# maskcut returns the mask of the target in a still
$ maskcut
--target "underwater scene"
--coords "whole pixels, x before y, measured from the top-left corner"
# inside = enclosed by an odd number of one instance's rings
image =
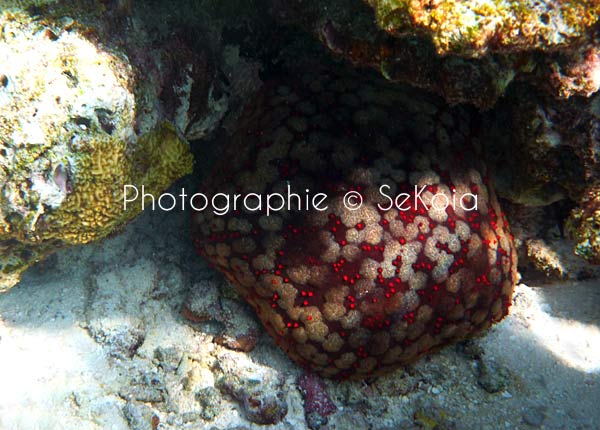
[[[600,430],[600,0],[0,0],[0,430]]]

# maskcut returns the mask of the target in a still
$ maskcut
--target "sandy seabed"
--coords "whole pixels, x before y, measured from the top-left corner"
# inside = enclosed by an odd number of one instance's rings
[[[62,250],[28,271],[19,285],[0,297],[0,430],[67,429],[308,429],[297,379],[303,372],[283,355],[265,333],[251,352],[234,351],[214,342],[223,328],[216,322],[193,323],[183,318],[181,311],[187,300],[198,300],[200,285],[218,284],[216,301],[239,304],[222,280],[196,256],[189,240],[189,214],[177,212],[146,212],[117,236],[92,245]],[[388,376],[365,382],[326,382],[327,390],[337,409],[322,429],[482,429],[599,429],[600,421],[600,278],[583,281],[564,281],[547,285],[518,285],[510,315],[481,338],[449,348]],[[242,404],[220,387],[219,380],[229,375],[252,381],[279,380],[274,386],[288,411],[282,421],[273,425],[258,425]],[[257,325],[251,313],[244,309],[241,324]],[[201,393],[212,393],[209,400]]]

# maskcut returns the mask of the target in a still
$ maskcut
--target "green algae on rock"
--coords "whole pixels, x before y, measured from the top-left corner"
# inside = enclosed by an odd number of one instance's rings
[[[125,184],[145,185],[147,192],[159,193],[180,177],[191,172],[192,158],[186,141],[176,127],[158,114],[158,90],[147,82],[140,84],[140,71],[124,51],[89,37],[93,29],[71,19],[36,18],[16,9],[0,12],[0,25],[3,29],[0,39],[0,256],[0,289],[14,285],[20,273],[31,264],[61,246],[84,243],[104,237],[133,218],[140,211],[140,207],[123,208],[123,188]]]

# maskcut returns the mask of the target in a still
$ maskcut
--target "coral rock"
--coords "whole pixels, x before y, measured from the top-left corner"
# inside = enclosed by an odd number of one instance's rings
[[[584,195],[580,203],[579,207],[573,210],[570,217],[567,221],[567,227],[573,236],[577,243],[575,247],[575,253],[592,263],[596,264],[600,264],[600,186],[596,185],[591,187]]]
[[[221,355],[219,359],[219,367],[223,374],[216,382],[216,386],[220,391],[233,397],[239,404],[246,418],[253,423],[264,425],[280,423],[288,413],[288,406],[283,388],[285,380],[282,374],[266,367],[254,363],[245,365],[240,360],[235,360],[235,356]]]
[[[112,32],[107,22],[94,15],[96,9],[77,9],[75,3],[65,2],[55,6],[60,10],[37,8],[34,17],[16,7],[0,11],[0,27],[4,28],[0,42],[0,235],[0,289],[12,286],[26,267],[61,246],[86,243],[106,236],[135,217],[141,209],[139,204],[131,205],[125,210],[123,204],[124,185],[144,186],[145,193],[158,194],[192,169],[192,157],[181,130],[174,125],[175,111],[183,109],[188,101],[177,100],[170,105],[162,100],[166,93],[161,88],[176,84],[166,76],[158,77],[160,52],[145,53],[146,57],[156,56],[154,63],[142,56],[145,33],[139,28],[133,41],[131,31]],[[68,17],[68,13],[74,14],[78,20]]]
[[[220,323],[223,327],[214,339],[216,343],[233,350],[248,352],[254,349],[260,335],[260,330],[251,310],[239,301],[221,297],[217,284],[211,280],[206,280],[194,285],[187,297],[182,309],[182,316],[193,323],[212,321]]]
[[[304,396],[304,400],[305,418],[310,429],[318,428],[327,422],[327,416],[333,414],[337,409],[327,393],[327,389],[323,381],[318,377],[311,373],[306,373],[298,379],[298,384]]]
[[[459,2],[451,0],[429,1],[384,0],[366,0],[374,8],[378,26],[394,36],[425,34],[430,37],[439,54],[457,53],[470,56],[477,56],[489,50],[496,52],[507,52],[528,49],[555,49],[585,40],[598,20],[600,9],[600,2],[596,0],[578,1],[569,0],[565,1],[545,0],[541,1],[523,0],[511,0],[504,2],[483,1],[479,2]]]
[[[236,134],[200,191],[209,196],[222,192],[230,196],[230,207],[219,215],[213,207],[194,213],[194,241],[199,253],[209,259],[255,309],[267,331],[288,355],[301,365],[326,377],[359,378],[384,373],[443,347],[481,332],[507,315],[516,278],[516,256],[508,228],[473,144],[468,111],[446,109],[439,99],[355,76],[310,72],[294,80],[270,83],[246,111]],[[268,215],[265,204],[269,192],[287,196],[288,190],[301,196]],[[343,196],[350,191],[362,193],[363,206],[351,211],[352,198],[344,204]],[[322,212],[304,198],[320,192],[327,195]],[[390,208],[390,200],[381,193],[381,184],[389,185],[386,195],[400,196],[397,208]],[[259,193],[263,199],[262,210],[252,210],[258,203],[255,196],[242,203],[249,193]],[[216,196],[215,207],[223,207],[223,196]],[[279,208],[279,198],[270,202]]]
[[[599,1],[514,0],[501,2],[378,0],[271,0],[273,14],[282,22],[299,25],[317,36],[329,50],[355,64],[374,68],[389,80],[407,83],[436,92],[453,104],[468,102],[485,109],[492,107],[513,81],[527,81],[556,97],[567,98],[576,95],[589,96],[600,88],[600,56],[597,44]]]
[[[512,93],[499,101],[495,108],[484,115],[483,137],[488,155],[488,161],[498,195],[513,202],[531,206],[547,205],[565,198],[579,200],[584,190],[600,179],[600,172],[597,166],[600,160],[597,149],[600,138],[600,93],[588,98],[575,97],[563,101],[546,96],[524,85],[514,86]],[[505,161],[511,159],[510,164]]]

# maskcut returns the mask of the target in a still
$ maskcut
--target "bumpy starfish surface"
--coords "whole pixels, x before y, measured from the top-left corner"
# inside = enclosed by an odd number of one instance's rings
[[[220,215],[208,209],[194,213],[194,243],[199,253],[209,259],[253,306],[269,334],[293,360],[319,374],[340,379],[369,377],[414,361],[423,355],[479,333],[507,315],[516,278],[516,255],[507,224],[477,156],[473,130],[466,110],[447,108],[435,98],[410,90],[328,72],[317,72],[268,84],[245,111],[237,132],[201,191],[209,196],[219,192],[231,197],[238,193],[237,206]],[[243,200],[250,192],[262,195],[280,193],[286,200],[283,208],[266,213],[265,200],[261,210],[251,210],[258,205],[258,196]],[[313,196],[320,191],[328,197],[315,208]],[[283,200],[272,200],[272,206],[278,209]],[[288,200],[290,190],[300,196]],[[364,200],[358,209],[359,193]]]

